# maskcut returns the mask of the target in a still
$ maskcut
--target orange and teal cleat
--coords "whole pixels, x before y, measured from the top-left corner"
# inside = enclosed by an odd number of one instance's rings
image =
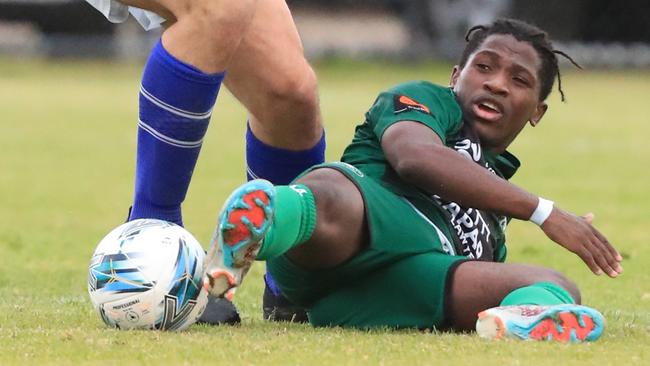
[[[596,310],[585,306],[571,304],[546,306],[528,305],[505,306],[492,308],[479,313],[476,328],[477,333],[480,337],[496,339],[505,338],[513,338],[525,340],[546,340],[576,343],[597,340],[603,332],[605,320],[602,314]]]
[[[265,180],[253,180],[237,188],[226,201],[223,208],[205,260],[204,267],[203,286],[214,296],[232,299],[236,289],[240,284],[257,256],[263,239],[271,226],[274,213],[275,201],[275,188],[271,183]]]

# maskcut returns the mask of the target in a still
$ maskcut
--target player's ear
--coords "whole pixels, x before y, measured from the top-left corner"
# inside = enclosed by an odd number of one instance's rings
[[[450,79],[450,84],[449,84],[452,89],[454,88],[457,82],[458,78],[460,74],[460,67],[457,65],[455,65],[452,70],[451,76]]]
[[[534,127],[538,125],[548,108],[548,105],[544,102],[539,102],[534,112],[529,121],[530,125]]]

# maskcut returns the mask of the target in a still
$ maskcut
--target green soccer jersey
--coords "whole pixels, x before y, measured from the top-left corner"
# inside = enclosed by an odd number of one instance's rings
[[[519,161],[507,151],[497,156],[492,156],[481,149],[479,138],[468,124],[463,122],[462,112],[451,89],[423,81],[416,81],[401,84],[379,95],[370,109],[366,114],[364,123],[356,127],[355,134],[352,142],[345,150],[341,160],[356,167],[368,176],[376,180],[396,194],[406,198],[433,222],[441,226],[443,233],[454,243],[453,254],[486,261],[504,261],[506,256],[505,241],[505,227],[510,219],[493,213],[461,206],[454,202],[446,201],[436,195],[431,195],[401,180],[386,159],[380,144],[383,134],[390,125],[402,121],[414,121],[422,123],[433,130],[447,146],[456,150],[462,155],[501,177],[507,179],[513,175],[519,166]]]

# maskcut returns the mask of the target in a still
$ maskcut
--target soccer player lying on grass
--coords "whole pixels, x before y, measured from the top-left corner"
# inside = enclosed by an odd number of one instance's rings
[[[315,74],[304,57],[302,45],[285,0],[246,0],[234,1],[216,0],[86,0],[113,22],[124,22],[131,13],[147,31],[163,25],[165,29],[161,39],[152,51],[143,72],[140,99],[135,194],[129,219],[154,218],[182,224],[181,205],[185,197],[222,81],[249,112],[249,126],[246,137],[247,177],[267,179],[276,184],[287,184],[306,168],[324,161],[325,142],[319,109]],[[282,298],[269,276],[264,298],[265,318],[274,317],[281,320],[300,318],[303,312]],[[238,322],[239,317],[231,303],[211,299],[201,320],[209,323]]]
[[[319,165],[304,172],[291,186],[274,186],[263,180],[252,181],[236,190],[226,202],[208,256],[204,284],[216,296],[232,296],[254,259],[266,260],[267,267],[289,299],[307,308],[310,322],[316,326],[446,328],[469,330],[476,328],[480,335],[493,337],[514,336],[526,339],[557,339],[567,341],[590,341],[599,338],[605,321],[598,311],[581,305],[577,286],[557,271],[534,266],[504,263],[506,252],[504,230],[510,218],[534,221],[550,239],[579,256],[594,273],[615,277],[622,272],[620,255],[592,225],[590,216],[578,217],[508,182],[520,164],[506,149],[526,124],[538,125],[547,108],[545,101],[559,72],[556,55],[544,31],[517,20],[499,20],[488,26],[473,27],[468,34],[468,43],[457,66],[452,69],[450,88],[423,81],[401,84],[379,95],[339,162]]]

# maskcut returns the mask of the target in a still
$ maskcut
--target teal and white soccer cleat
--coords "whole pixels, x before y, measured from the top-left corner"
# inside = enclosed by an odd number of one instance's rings
[[[253,263],[260,248],[262,240],[271,226],[275,205],[275,187],[269,182],[265,180],[253,180],[237,188],[226,201],[223,208],[205,260],[204,267],[203,285],[213,296],[225,297],[231,300],[236,289],[240,284]]]
[[[605,320],[602,314],[596,310],[585,306],[568,304],[548,306],[524,305],[497,307],[489,309],[479,313],[476,328],[477,333],[480,337],[496,339],[504,338],[512,338],[526,340],[548,340],[573,343],[597,340],[603,332]]]

